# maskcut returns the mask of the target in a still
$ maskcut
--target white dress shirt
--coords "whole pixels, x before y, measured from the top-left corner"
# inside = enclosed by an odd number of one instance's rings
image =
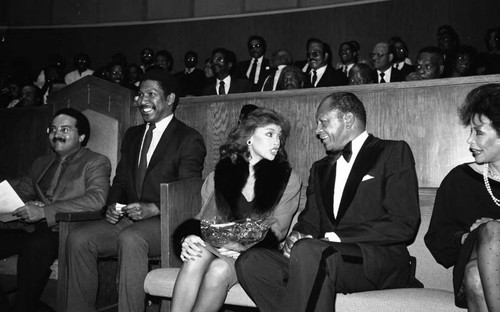
[[[317,79],[315,83],[314,82],[314,87],[316,87],[318,83],[321,79],[326,70],[327,66],[328,65],[325,65],[317,69],[316,70]],[[310,74],[310,81],[312,84],[312,78],[314,74],[313,69],[311,69]]]
[[[150,146],[147,153],[147,164],[149,167],[149,163],[152,156],[165,130],[173,118],[173,113],[155,124],[155,128],[153,130],[153,134]],[[145,130],[142,141],[140,151],[142,151],[142,146],[144,142],[145,136],[150,126],[148,122]],[[141,155],[139,155],[138,162],[138,166],[141,158]]]
[[[352,150],[352,155],[348,163],[342,156],[336,161],[336,172],[334,188],[333,201],[333,212],[335,217],[337,217],[339,208],[341,202],[344,189],[351,170],[353,165],[360,150],[362,146],[368,137],[367,131],[364,131],[354,139],[353,139],[351,144]],[[326,232],[325,236],[328,240],[336,242],[341,242],[340,238],[333,232]]]
[[[391,65],[384,73],[384,77],[385,82],[391,82],[392,67]],[[378,70],[377,71],[377,81],[379,84],[381,79],[380,75],[382,72]]]
[[[229,75],[221,81],[225,82],[224,83],[224,87],[225,93],[223,94],[228,94],[229,88],[230,88],[231,80],[231,76]],[[219,89],[220,81],[222,80],[216,79],[216,92],[219,96]]]

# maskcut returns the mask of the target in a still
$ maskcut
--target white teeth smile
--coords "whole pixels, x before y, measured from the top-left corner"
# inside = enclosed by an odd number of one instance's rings
[[[152,111],[153,111],[153,109],[148,107],[144,107],[146,108],[142,108],[142,111],[146,113],[148,113]]]

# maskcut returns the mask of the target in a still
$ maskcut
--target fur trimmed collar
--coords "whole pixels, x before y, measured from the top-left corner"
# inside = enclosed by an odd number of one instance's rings
[[[282,160],[280,162],[277,158],[272,161],[264,159],[259,162],[254,166],[255,174],[255,197],[253,201],[253,207],[258,214],[265,214],[271,212],[279,202],[284,192],[290,176],[291,170],[290,164],[286,161]],[[239,199],[242,194],[241,192],[249,176],[249,166],[247,161],[243,157],[238,156],[235,164],[228,158],[222,159],[216,164],[214,177],[217,205],[219,207],[236,207]],[[225,206],[220,200],[227,202]],[[222,195],[222,199],[216,195]]]

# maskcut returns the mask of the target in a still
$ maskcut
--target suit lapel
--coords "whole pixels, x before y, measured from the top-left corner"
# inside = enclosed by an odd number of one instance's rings
[[[337,221],[339,222],[345,214],[351,203],[355,195],[359,185],[362,179],[373,165],[382,149],[382,147],[379,143],[380,140],[370,135],[369,136],[364,143],[356,158],[343,191],[342,197],[337,216]]]
[[[168,142],[172,139],[178,124],[178,122],[174,116],[161,136],[160,141],[159,141],[151,158],[147,168],[145,178],[149,173],[161,160],[165,158],[166,151],[168,146]]]
[[[54,154],[51,159],[40,173],[36,178],[35,183],[35,188],[38,195],[40,199],[42,199],[45,204],[49,204],[49,202],[46,198],[44,194],[41,189],[40,190],[39,184],[41,180],[46,173],[47,171],[56,159],[57,156]]]
[[[336,161],[330,157],[326,157],[322,163],[318,164],[317,169],[317,174],[318,178],[317,182],[318,184],[316,188],[317,189],[321,190],[317,197],[316,201],[323,204],[323,208],[330,219],[333,223],[335,219],[333,212],[333,196],[335,180],[336,172]]]

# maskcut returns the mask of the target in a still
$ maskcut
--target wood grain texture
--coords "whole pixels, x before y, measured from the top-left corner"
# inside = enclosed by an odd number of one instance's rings
[[[414,155],[420,187],[438,187],[442,179],[452,168],[461,163],[472,161],[466,142],[468,130],[459,124],[457,110],[469,91],[482,84],[500,81],[500,75],[490,75],[464,78],[442,79],[428,81],[395,83],[380,85],[350,86],[299,90],[240,94],[221,96],[211,96],[181,99],[176,115],[181,120],[199,131],[205,139],[207,151],[203,176],[214,170],[215,165],[219,158],[219,148],[225,141],[230,131],[236,124],[241,107],[245,104],[252,104],[273,109],[284,115],[291,123],[291,134],[285,146],[291,163],[306,185],[312,163],[325,155],[324,149],[315,136],[315,110],[322,99],[333,92],[346,91],[356,94],[364,104],[367,111],[367,130],[374,135],[386,139],[406,141],[411,147]],[[139,118],[133,115],[134,121]]]

